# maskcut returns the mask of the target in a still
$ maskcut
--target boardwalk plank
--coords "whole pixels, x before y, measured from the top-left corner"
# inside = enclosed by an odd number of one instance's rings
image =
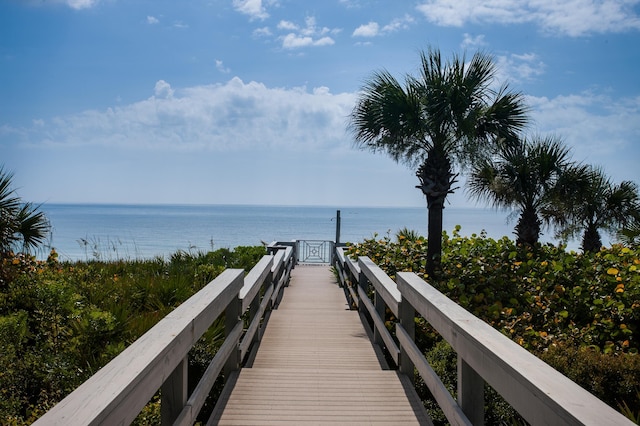
[[[272,313],[251,368],[244,368],[233,379],[232,386],[220,399],[209,424],[231,425],[242,424],[268,425],[275,424],[347,424],[351,425],[392,424],[427,425],[431,424],[416,394],[406,378],[391,370],[383,370],[356,311],[349,310],[343,292],[337,285],[328,267],[300,265],[293,272],[291,282],[285,293],[278,309]]]

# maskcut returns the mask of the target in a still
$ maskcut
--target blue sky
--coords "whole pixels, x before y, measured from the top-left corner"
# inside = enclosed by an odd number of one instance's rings
[[[345,124],[361,87],[374,70],[387,69],[399,79],[417,72],[419,51],[433,45],[445,55],[481,50],[493,55],[499,68],[499,80],[524,93],[532,110],[529,134],[556,134],[572,147],[574,159],[601,166],[615,180],[640,180],[640,0],[486,0],[419,0],[415,1],[349,0],[296,1],[289,0],[1,0],[0,9],[0,163],[13,173],[20,197],[35,202],[251,204],[358,206],[425,206],[414,171],[381,155],[355,149]],[[451,199],[451,206],[477,205],[460,189]]]

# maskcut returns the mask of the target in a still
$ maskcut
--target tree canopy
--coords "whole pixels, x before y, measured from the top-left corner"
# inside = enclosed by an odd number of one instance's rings
[[[431,275],[437,266],[441,255],[442,213],[446,196],[454,192],[458,174],[456,169],[461,169],[496,152],[499,147],[517,143],[517,135],[527,123],[527,113],[522,94],[512,91],[505,85],[495,88],[496,67],[493,58],[487,54],[478,51],[468,62],[464,56],[455,55],[448,61],[444,61],[438,49],[430,48],[420,54],[421,65],[418,76],[407,75],[403,85],[386,70],[374,72],[364,86],[350,117],[350,127],[353,132],[356,146],[376,152],[385,152],[395,161],[417,168],[416,173],[420,183],[417,187],[425,194],[429,211],[427,271]]]

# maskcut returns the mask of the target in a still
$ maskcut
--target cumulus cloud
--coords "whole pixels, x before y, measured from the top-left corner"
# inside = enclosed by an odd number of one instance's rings
[[[286,49],[295,49],[310,46],[321,46],[330,45],[334,44],[334,40],[329,37],[323,37],[315,40],[311,37],[307,36],[302,36],[291,33],[282,37],[282,47]]]
[[[160,23],[159,22],[159,21],[156,17],[152,16],[147,16],[147,23],[151,25]]]
[[[225,83],[174,90],[168,82],[161,80],[155,84],[153,96],[139,102],[102,111],[91,110],[75,115],[54,118],[22,130],[30,144],[44,144],[50,146],[105,146],[123,149],[135,149],[175,151],[210,151],[287,149],[297,151],[340,148],[350,149],[345,129],[346,119],[355,101],[355,94],[332,94],[328,88],[320,87],[308,90],[304,87],[292,88],[271,88],[256,82],[246,83],[236,77]]]
[[[352,36],[357,37],[373,37],[378,35],[379,31],[379,24],[376,22],[370,22],[360,26],[354,30]]]
[[[480,2],[473,0],[424,0],[416,7],[428,20],[438,25],[462,27],[466,22],[489,24],[504,24],[533,23],[539,26],[545,32],[568,35],[573,37],[596,33],[620,32],[640,29],[640,18],[637,12],[637,6],[640,0],[605,0],[601,1],[585,0],[569,0],[561,2],[536,0],[487,0]]]
[[[283,20],[278,23],[277,29],[284,31],[288,31],[288,33],[279,37],[283,48],[289,50],[312,46],[322,46],[333,45],[335,42],[331,36],[340,32],[340,30],[317,26],[315,17],[306,17],[304,26],[289,21]]]
[[[414,22],[414,18],[406,14],[404,17],[394,19],[388,24],[381,27],[377,22],[373,21],[362,25],[355,29],[351,36],[355,37],[373,37],[387,34],[408,28],[410,24]]]
[[[156,97],[162,97],[169,98],[173,97],[174,90],[171,88],[170,84],[163,80],[160,80],[156,82],[154,92]]]
[[[291,31],[295,30],[299,30],[299,26],[289,21],[283,20],[278,23],[277,28],[281,30],[291,30]]]
[[[233,0],[233,6],[235,10],[239,12],[249,16],[253,20],[263,20],[269,17],[269,15],[266,10],[263,4],[262,0]]]

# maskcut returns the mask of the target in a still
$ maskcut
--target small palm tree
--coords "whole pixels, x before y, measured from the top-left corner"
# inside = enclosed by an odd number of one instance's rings
[[[617,237],[622,243],[633,247],[640,248],[640,211],[633,214],[630,222],[622,229],[617,233]]]
[[[405,84],[401,84],[387,71],[376,72],[365,85],[351,114],[350,127],[354,133],[356,146],[374,151],[384,151],[394,160],[417,168],[418,187],[426,197],[428,212],[428,244],[426,272],[431,276],[439,264],[441,255],[443,211],[446,197],[455,190],[457,179],[456,166],[463,167],[494,152],[500,145],[514,143],[517,133],[526,125],[526,111],[521,94],[510,92],[506,86],[494,91],[492,84],[495,76],[495,64],[489,55],[477,52],[467,64],[465,57],[454,56],[450,62],[444,62],[439,51],[430,49],[421,53],[420,77],[407,76]]]
[[[39,211],[39,207],[29,203],[22,203],[20,198],[15,195],[15,191],[12,187],[13,174],[5,171],[4,167],[0,167],[0,256],[13,250],[17,250],[27,252],[45,243],[49,234],[50,228],[49,222],[43,212]]]
[[[586,252],[598,252],[602,246],[600,230],[605,230],[612,234],[620,232],[622,228],[633,225],[635,219],[640,213],[640,197],[638,193],[638,187],[633,181],[624,181],[619,184],[614,184],[601,168],[590,166],[585,166],[571,170],[567,175],[567,183],[560,188],[558,205],[565,211],[565,218],[560,227],[559,234],[566,237],[574,237],[582,233],[582,249]]]
[[[504,148],[497,157],[483,160],[473,167],[468,183],[468,189],[471,196],[479,200],[487,200],[497,208],[515,208],[519,213],[519,218],[515,228],[517,243],[530,246],[537,243],[541,234],[542,225],[549,224],[557,218],[550,214],[558,184],[567,168],[571,165],[569,149],[565,147],[561,140],[554,137],[541,138],[537,137],[531,140],[523,140],[520,144]]]

